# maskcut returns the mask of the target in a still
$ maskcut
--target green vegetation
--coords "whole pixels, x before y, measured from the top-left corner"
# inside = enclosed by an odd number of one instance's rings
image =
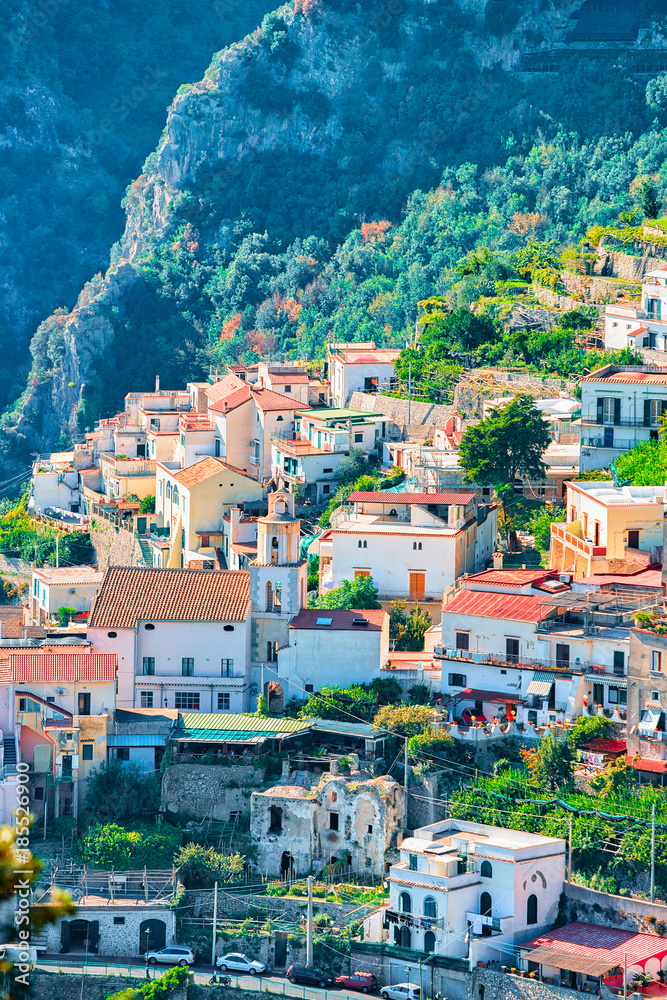
[[[139,819],[147,821],[156,817],[159,808],[160,796],[160,784],[156,776],[151,774],[143,776],[138,765],[124,762],[113,756],[108,762],[104,762],[97,768],[91,771],[87,779],[85,803],[85,813],[87,821],[100,824],[131,821]]]
[[[401,685],[393,679],[377,679],[367,685],[353,685],[346,689],[335,687],[323,687],[320,691],[309,695],[307,700],[298,713],[298,718],[309,718],[313,717],[338,721],[372,721],[381,706],[387,706],[398,700],[401,695]]]
[[[216,880],[220,883],[237,883],[242,881],[246,858],[238,853],[231,855],[224,855],[213,848],[191,843],[180,849],[174,860],[180,879],[186,888],[210,888]]]
[[[14,504],[7,504],[0,514],[0,550],[4,555],[21,558],[28,562],[34,562],[39,566],[56,564],[56,539],[58,539],[58,553],[60,565],[77,565],[91,563],[95,557],[89,534],[84,532],[65,532],[56,527],[33,520],[27,509],[27,494]]]
[[[650,440],[616,458],[615,465],[619,478],[630,480],[634,486],[643,486],[663,485],[667,478],[667,443],[663,432],[660,439]]]
[[[353,581],[343,580],[339,586],[326,591],[321,595],[309,598],[307,606],[311,608],[334,609],[339,608],[366,610],[371,609],[379,609],[381,606],[377,598],[378,592],[370,576],[366,577],[358,576]]]
[[[424,649],[424,635],[432,623],[431,615],[426,611],[421,609],[416,601],[408,613],[406,600],[395,600],[390,603],[388,610],[390,615],[390,638],[396,651],[419,651]]]
[[[156,826],[146,826],[129,829],[116,823],[93,824],[76,844],[77,853],[83,863],[120,870],[147,866],[154,869],[170,867],[174,859],[174,855],[181,845],[182,833],[180,827],[172,827],[167,824]]]
[[[189,975],[189,969],[176,966],[170,969],[158,978],[149,981],[137,987],[129,987],[108,996],[106,1000],[166,1000],[178,988],[187,983]]]
[[[394,466],[389,473],[385,474],[376,469],[370,468],[352,483],[346,483],[339,488],[329,502],[320,520],[320,525],[324,528],[329,526],[332,513],[345,502],[352,493],[358,491],[384,491],[393,489],[405,480],[406,476],[404,471]]]

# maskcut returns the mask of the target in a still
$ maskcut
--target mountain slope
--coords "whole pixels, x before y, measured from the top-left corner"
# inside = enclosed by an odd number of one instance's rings
[[[75,309],[52,316],[39,327],[31,348],[34,359],[29,388],[3,420],[5,464],[75,434],[120,405],[126,391],[148,387],[158,372],[165,384],[196,376],[209,359],[227,360],[247,352],[295,351],[297,340],[316,354],[330,330],[375,324],[380,336],[399,337],[418,298],[447,282],[445,270],[478,239],[495,239],[515,213],[542,212],[541,230],[562,237],[570,225],[587,217],[576,199],[597,197],[614,212],[628,200],[628,186],[653,152],[631,143],[654,117],[644,99],[644,86],[627,69],[628,53],[589,45],[585,52],[567,46],[582,0],[397,0],[381,5],[361,5],[352,0],[296,0],[268,16],[246,40],[216,54],[201,83],[182,88],[170,108],[164,136],[125,198],[126,226],[106,277],[87,285]],[[378,236],[399,224],[403,207],[411,191],[437,186],[445,170],[446,222],[421,195],[411,200],[412,231],[393,229],[390,258],[363,279],[372,282],[344,320],[333,318],[359,286],[354,270],[364,247],[384,242]],[[564,70],[556,77],[521,72],[523,54],[559,49]],[[360,223],[383,219],[380,233],[356,231]],[[617,164],[615,179],[604,173],[607,159]],[[418,242],[420,226],[435,228]]]

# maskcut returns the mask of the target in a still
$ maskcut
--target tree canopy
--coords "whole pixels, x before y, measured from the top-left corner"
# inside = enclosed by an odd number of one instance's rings
[[[308,606],[312,608],[333,609],[341,608],[365,610],[379,609],[381,606],[377,598],[378,592],[371,577],[363,577],[359,576],[352,581],[343,580],[340,585],[314,598],[309,599]]]
[[[466,474],[466,481],[482,486],[502,487],[513,484],[518,476],[537,480],[545,478],[546,468],[542,457],[550,441],[549,426],[529,395],[519,394],[506,405],[492,409],[490,415],[478,424],[467,428],[462,438],[459,455],[460,463]]]

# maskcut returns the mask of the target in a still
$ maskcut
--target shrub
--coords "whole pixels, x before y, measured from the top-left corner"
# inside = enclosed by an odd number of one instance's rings
[[[221,883],[240,882],[244,871],[245,857],[238,853],[227,856],[215,851],[211,846],[207,848],[197,844],[190,843],[179,851],[174,860],[181,880],[187,888],[211,888],[216,881]]]

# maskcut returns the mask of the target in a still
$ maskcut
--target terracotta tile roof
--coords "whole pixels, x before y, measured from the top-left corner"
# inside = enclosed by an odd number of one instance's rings
[[[667,760],[662,760],[646,758],[641,758],[635,759],[628,754],[627,763],[639,771],[654,773],[667,773]]]
[[[467,504],[475,498],[475,492],[419,493],[376,492],[368,491],[355,491],[348,497],[348,501],[371,502],[405,504],[440,504],[444,505]]]
[[[598,753],[622,753],[626,751],[628,742],[624,739],[597,738],[586,744],[586,749]]]
[[[368,631],[380,632],[388,613],[382,609],[370,610],[336,609],[303,609],[290,622],[289,628],[300,629],[330,631]],[[354,624],[355,619],[366,619],[368,625]]]
[[[89,620],[89,628],[122,629],[135,629],[139,621],[246,621],[249,611],[249,574],[245,571],[217,571],[182,569],[157,569],[130,567],[110,567],[94,603]]]
[[[593,382],[603,382],[607,384],[630,384],[667,385],[667,367],[656,367],[645,370],[618,370],[609,374],[605,374],[593,372],[583,378],[582,381]]]
[[[250,400],[250,387],[244,382],[242,386],[231,392],[220,399],[209,404],[209,410],[222,413],[230,412]]]
[[[577,580],[577,585],[596,585],[601,587],[607,585],[619,585],[630,587],[636,586],[657,589],[662,589],[662,571],[658,569],[647,569],[631,575],[619,574],[606,574],[594,575]]]
[[[207,385],[205,391],[209,404],[216,403],[228,396],[240,388],[247,387],[247,383],[236,375],[230,373],[226,375],[220,380],[212,385]]]
[[[41,682],[110,681],[115,679],[117,670],[117,654],[83,653],[56,654],[48,653],[10,654],[9,665],[12,682],[19,684]]]
[[[0,683],[7,684],[11,683],[11,672],[9,664],[9,657],[0,657]]]
[[[543,569],[488,569],[465,577],[466,581],[497,586],[520,587],[540,582],[547,578],[556,576],[555,571]]]
[[[257,551],[257,541],[253,542],[233,542],[231,546],[234,551],[241,555],[256,555]]]
[[[175,473],[171,473],[173,479],[188,489],[215,476],[219,475],[223,471],[231,471],[237,474],[247,476],[248,474],[234,467],[229,465],[219,458],[207,456],[195,464]]]
[[[309,407],[298,400],[294,399],[287,395],[279,393],[267,388],[258,388],[253,386],[251,390],[252,394],[257,406],[264,411],[293,410],[305,410]]]
[[[458,593],[450,602],[443,607],[443,614],[472,615],[486,618],[528,622],[535,623],[539,621],[544,617],[545,609],[540,603],[544,599],[543,595],[539,596],[521,595],[514,596],[508,594],[463,590]]]

